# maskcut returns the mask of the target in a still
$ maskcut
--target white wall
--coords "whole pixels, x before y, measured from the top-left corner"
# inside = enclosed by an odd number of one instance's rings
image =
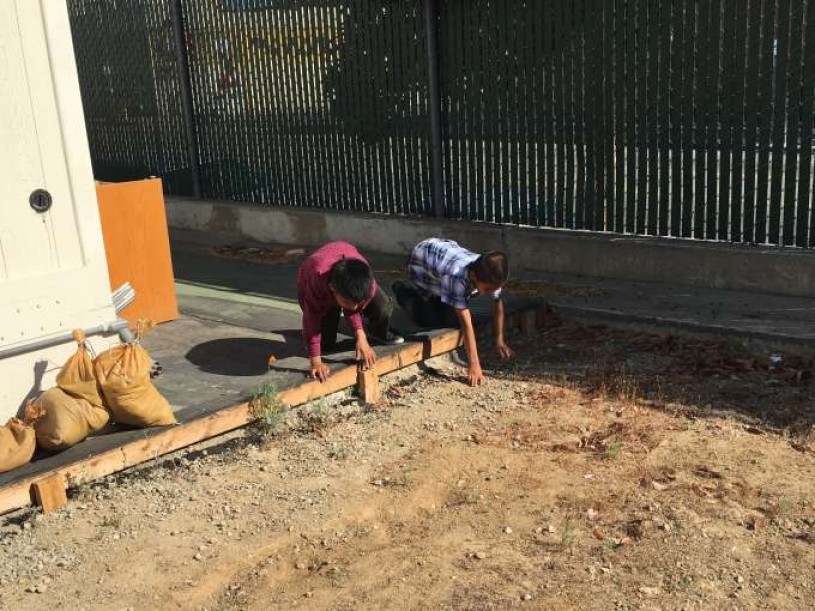
[[[0,348],[23,345],[35,340],[112,321],[116,318],[111,302],[110,289],[66,4],[49,0],[0,0],[0,144],[0,306]],[[37,362],[49,362],[49,373],[43,381],[43,389],[51,386],[58,367],[75,348],[69,343],[52,349],[0,360],[0,422],[15,414],[34,383]],[[46,189],[54,199],[51,210],[38,214],[28,205],[29,194],[35,189]],[[93,340],[99,351],[115,341],[115,337]]]

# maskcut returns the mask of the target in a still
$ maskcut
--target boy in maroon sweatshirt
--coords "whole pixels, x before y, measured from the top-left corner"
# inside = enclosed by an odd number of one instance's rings
[[[371,368],[375,363],[377,357],[370,345],[362,323],[361,314],[367,319],[372,338],[379,343],[396,344],[405,341],[390,330],[389,325],[393,307],[392,300],[383,292],[374,279],[372,271],[368,263],[355,247],[345,242],[331,242],[319,248],[302,263],[298,271],[297,282],[299,303],[303,312],[303,336],[311,362],[310,375],[324,382],[330,374],[330,369],[322,362],[321,353],[336,346],[340,312],[344,314],[355,335],[356,345],[356,359]]]

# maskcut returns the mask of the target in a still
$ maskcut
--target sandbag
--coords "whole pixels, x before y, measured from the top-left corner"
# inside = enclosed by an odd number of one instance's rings
[[[110,416],[104,408],[94,405],[82,398],[73,396],[58,386],[41,394],[35,403],[42,409],[42,416],[34,422],[37,446],[49,451],[57,451],[67,449],[86,439],[89,435],[102,429],[108,422]]]
[[[26,422],[17,418],[11,418],[4,427],[0,428],[0,473],[10,471],[26,464],[32,459],[36,447],[34,429]]]
[[[94,407],[103,408],[104,404],[95,373],[92,360],[88,353],[85,342],[85,333],[77,329],[74,333],[74,338],[78,345],[76,353],[64,364],[56,379],[57,386],[73,397],[82,399]]]
[[[142,427],[176,424],[176,418],[168,402],[159,392],[150,380],[151,360],[146,351],[136,343],[118,345],[99,355],[94,362],[94,371],[101,387],[106,404],[115,422],[132,426]]]

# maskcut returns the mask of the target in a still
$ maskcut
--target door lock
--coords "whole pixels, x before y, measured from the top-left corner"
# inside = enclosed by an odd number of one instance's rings
[[[29,202],[32,209],[38,213],[45,213],[52,207],[52,196],[47,190],[41,189],[36,189],[31,194],[29,198]]]

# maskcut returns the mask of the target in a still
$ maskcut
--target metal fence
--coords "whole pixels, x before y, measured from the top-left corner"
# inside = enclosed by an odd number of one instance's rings
[[[118,180],[148,175],[161,175],[170,193],[271,204],[402,214],[441,214],[449,218],[645,235],[812,247],[815,96],[815,0],[211,0],[68,0],[94,167],[99,179]]]

